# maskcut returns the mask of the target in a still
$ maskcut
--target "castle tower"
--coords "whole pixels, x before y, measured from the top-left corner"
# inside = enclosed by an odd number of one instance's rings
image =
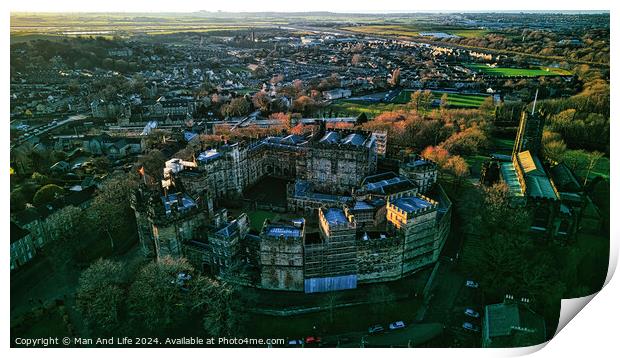
[[[541,144],[544,125],[544,118],[538,113],[530,114],[532,113],[523,112],[513,150],[513,157],[521,152],[528,151],[533,154],[537,155],[541,149]]]
[[[544,125],[544,117],[539,114],[535,109],[538,91],[537,90],[532,111],[529,113],[524,111],[522,114],[518,131],[513,150],[513,159],[519,152],[529,151],[534,155],[538,155],[541,149],[541,144]]]

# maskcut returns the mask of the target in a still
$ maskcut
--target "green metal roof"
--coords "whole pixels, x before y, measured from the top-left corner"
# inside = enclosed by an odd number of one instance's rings
[[[524,196],[524,194],[519,183],[517,173],[512,162],[505,162],[501,164],[501,175],[504,181],[508,187],[510,192],[514,196]]]

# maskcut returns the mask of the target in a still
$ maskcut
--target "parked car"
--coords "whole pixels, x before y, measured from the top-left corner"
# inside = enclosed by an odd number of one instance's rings
[[[389,324],[389,329],[392,330],[400,329],[405,327],[406,326],[404,322],[402,321],[397,321]]]
[[[472,280],[467,280],[466,282],[466,286],[472,288],[478,288],[479,286],[480,285],[476,282]]]
[[[384,331],[384,327],[383,326],[379,324],[376,324],[368,328],[368,333],[371,334],[376,334],[381,333]]]
[[[479,318],[480,316],[480,314],[471,308],[466,308],[464,312],[465,315],[475,318]]]
[[[305,343],[308,344],[317,344],[321,342],[321,338],[319,337],[309,336],[305,338]]]
[[[289,340],[288,343],[289,346],[298,346],[303,345],[303,341],[301,339],[298,339],[294,340]]]
[[[479,327],[469,322],[464,322],[462,326],[464,329],[470,331],[475,332],[479,332]]]

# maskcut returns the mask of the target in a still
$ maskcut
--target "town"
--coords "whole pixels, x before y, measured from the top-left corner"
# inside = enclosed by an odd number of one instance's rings
[[[562,298],[587,296],[601,289],[606,276],[609,251],[610,152],[609,13],[591,14],[357,14],[235,13],[200,11],[180,14],[11,14],[10,124],[11,346],[18,338],[71,337],[71,347],[144,346],[194,346],[182,337],[213,342],[215,346],[304,347],[512,347],[537,345],[554,337]]]

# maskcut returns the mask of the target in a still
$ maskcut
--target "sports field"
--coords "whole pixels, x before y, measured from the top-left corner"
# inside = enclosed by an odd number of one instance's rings
[[[545,67],[535,68],[530,69],[501,67],[491,67],[484,64],[467,64],[466,67],[488,75],[502,77],[513,77],[517,76],[522,77],[532,77],[549,76],[570,75],[570,72],[562,69]]]
[[[472,108],[476,108],[480,106],[488,96],[483,94],[469,94],[451,93],[439,91],[432,91],[435,99],[440,99],[444,93],[448,93],[448,106],[453,107]],[[393,103],[399,103],[404,104],[410,101],[411,94],[414,90],[403,90],[394,98]]]
[[[408,109],[408,103],[413,90],[402,90],[390,103],[363,101],[354,101],[345,99],[333,101],[325,110],[331,110],[333,114],[341,116],[345,115],[350,116],[356,116],[363,113],[372,118],[384,112],[393,111],[404,110]],[[470,94],[448,93],[448,106],[456,108],[478,108],[488,96],[481,94]],[[440,99],[445,92],[439,91],[433,91],[434,99]]]

